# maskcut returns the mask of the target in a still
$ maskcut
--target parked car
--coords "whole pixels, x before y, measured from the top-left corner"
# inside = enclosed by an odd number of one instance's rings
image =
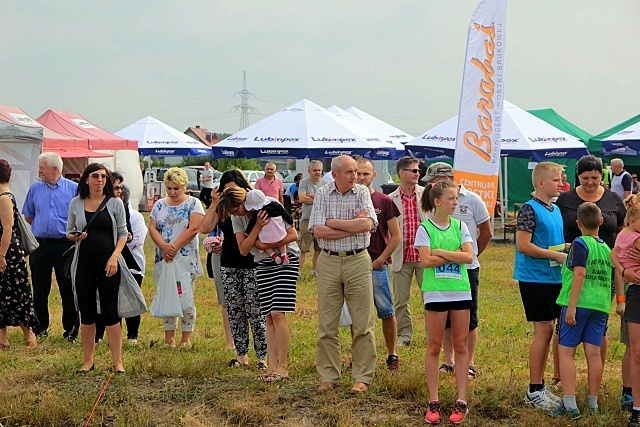
[[[218,187],[220,182],[220,178],[222,177],[223,172],[222,172],[215,170],[214,169],[213,184],[213,188],[217,188]]]
[[[295,176],[296,178],[297,173],[290,173],[284,178],[283,183],[283,190],[285,194],[289,188],[294,182]]]
[[[245,175],[246,176],[249,183],[253,186],[256,182],[258,178],[264,177],[265,174],[264,171],[250,170],[242,170],[242,171]]]

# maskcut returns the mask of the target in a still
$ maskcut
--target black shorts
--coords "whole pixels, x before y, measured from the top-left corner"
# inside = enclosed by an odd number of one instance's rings
[[[626,293],[626,306],[625,310],[624,317],[628,322],[635,323],[640,323],[640,285],[633,284],[628,286]]]
[[[478,294],[479,280],[480,268],[468,270],[467,269],[471,289],[471,293],[472,299],[471,301],[469,329],[471,331],[478,327]],[[447,316],[447,319],[445,328],[451,328],[450,316]]]
[[[528,322],[539,322],[552,321],[560,316],[561,307],[555,303],[562,288],[562,284],[550,284],[526,282],[519,281],[519,288],[525,312],[526,318]]]
[[[425,310],[427,311],[446,312],[450,310],[467,310],[471,309],[472,301],[470,300],[464,300],[462,301],[457,301],[437,302],[425,303],[424,306]]]

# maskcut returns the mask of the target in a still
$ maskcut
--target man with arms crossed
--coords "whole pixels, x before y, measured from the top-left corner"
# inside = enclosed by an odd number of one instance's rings
[[[463,185],[459,185],[458,202],[453,217],[462,221],[466,224],[471,234],[474,256],[472,265],[467,263],[466,267],[471,287],[472,303],[470,319],[468,343],[469,361],[469,378],[475,378],[476,372],[474,358],[477,339],[478,314],[478,293],[480,270],[480,265],[477,257],[485,250],[493,235],[490,218],[486,205],[480,196],[466,189]],[[425,181],[429,184],[433,184],[443,180],[454,180],[453,168],[448,164],[441,161],[430,165],[425,176]],[[445,357],[445,363],[440,367],[440,371],[451,372],[454,365],[454,358],[451,337],[450,322],[448,318],[443,343]],[[467,369],[463,365],[458,369]]]
[[[57,153],[44,152],[38,158],[40,181],[36,182],[29,189],[23,207],[22,212],[40,246],[29,258],[33,287],[34,308],[40,323],[34,333],[38,336],[48,335],[49,320],[48,299],[51,288],[52,270],[55,270],[57,284],[61,295],[63,335],[69,342],[75,342],[79,329],[79,316],[75,306],[71,280],[65,277],[63,270],[64,263],[62,255],[73,243],[66,238],[66,229],[70,201],[76,196],[77,183],[62,177],[63,161]]]
[[[279,201],[284,207],[283,188],[283,184],[281,180],[276,177],[276,164],[270,162],[265,165],[265,176],[257,179],[254,188],[262,191],[267,196],[272,197]]]
[[[372,261],[372,276],[374,303],[378,316],[382,321],[382,329],[388,354],[386,361],[387,367],[391,372],[399,369],[399,361],[396,351],[397,327],[390,286],[390,279],[387,265],[393,252],[402,240],[399,224],[396,218],[401,215],[398,209],[389,196],[373,189],[371,185],[376,176],[373,163],[368,159],[361,158],[357,161],[358,171],[357,169],[358,183],[367,187],[377,216],[378,224],[376,231],[371,236],[368,251]]]
[[[376,348],[374,332],[375,321],[372,282],[372,265],[370,256],[366,250],[370,242],[370,232],[377,227],[377,220],[368,188],[357,184],[357,162],[348,156],[338,156],[332,160],[331,167],[334,181],[317,190],[309,224],[322,250],[318,259],[318,310],[319,336],[317,344],[316,367],[320,382],[318,391],[326,391],[337,388],[341,372],[340,340],[337,327],[345,299],[352,319],[352,374],[354,385],[350,392],[356,394],[366,392],[374,376],[376,361]]]
[[[298,194],[299,200],[302,205],[302,214],[300,224],[300,251],[301,249],[300,263],[301,269],[304,264],[306,252],[307,254],[313,245],[312,274],[316,275],[317,260],[320,253],[320,248],[316,239],[308,230],[312,207],[314,202],[315,194],[319,188],[329,183],[322,178],[323,166],[321,161],[317,160],[310,160],[308,172],[310,177],[301,181],[299,185]]]
[[[418,185],[420,171],[418,158],[406,156],[398,160],[396,164],[397,173],[400,179],[400,186],[390,195],[402,215],[398,218],[402,239],[402,244],[398,246],[392,255],[393,285],[394,306],[396,313],[398,333],[398,345],[410,345],[413,335],[413,329],[409,305],[412,281],[414,274],[420,287],[423,279],[423,269],[420,262],[418,251],[414,246],[417,230],[420,223],[427,219],[427,213],[422,210],[420,202],[424,188]]]

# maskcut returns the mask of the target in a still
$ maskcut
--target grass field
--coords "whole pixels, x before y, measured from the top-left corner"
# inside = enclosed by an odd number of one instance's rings
[[[124,361],[127,372],[124,376],[111,376],[111,360],[107,344],[103,342],[97,348],[95,371],[85,375],[75,374],[82,361],[80,343],[70,344],[62,339],[59,293],[53,289],[50,300],[52,324],[49,337],[41,341],[37,349],[27,350],[18,327],[10,330],[11,348],[0,353],[0,426],[81,426],[85,424],[99,395],[107,382],[106,390],[91,419],[91,426],[388,426],[422,426],[427,396],[423,364],[425,351],[424,318],[417,286],[413,287],[412,308],[416,333],[412,346],[399,348],[401,371],[390,375],[386,369],[384,344],[379,320],[377,324],[378,363],[376,377],[367,394],[354,397],[347,393],[352,384],[349,369],[345,368],[338,391],[320,395],[316,392],[317,378],[314,365],[317,334],[316,282],[311,278],[309,261],[299,281],[297,311],[288,318],[291,332],[290,380],[270,385],[252,381],[258,372],[253,369],[230,368],[225,365],[235,354],[225,349],[220,313],[212,280],[200,276],[196,289],[197,322],[191,349],[170,349],[157,345],[163,338],[161,322],[147,314],[143,316],[139,344],[135,347],[124,344]],[[601,417],[584,416],[578,421],[556,420],[523,404],[523,394],[528,381],[527,353],[533,329],[525,321],[517,287],[512,278],[513,244],[492,244],[481,258],[480,325],[476,364],[479,370],[478,378],[469,382],[470,414],[464,426],[625,426],[627,414],[620,410],[620,362],[625,347],[618,342],[620,320],[614,313],[611,317],[609,335],[611,340],[600,398]],[[455,398],[454,377],[441,375],[441,397],[446,420]],[[586,365],[583,353],[578,351],[578,397],[580,410],[586,412]],[[348,367],[350,337],[347,329],[342,329],[343,366]],[[143,288],[149,305],[154,292],[149,264]],[[146,241],[147,259],[151,261],[152,241]],[[547,367],[547,380],[551,377],[551,363]],[[251,362],[255,363],[255,354],[250,351]]]

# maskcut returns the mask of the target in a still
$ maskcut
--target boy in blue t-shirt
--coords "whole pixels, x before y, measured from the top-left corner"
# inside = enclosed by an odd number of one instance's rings
[[[534,326],[534,334],[529,353],[530,383],[525,395],[525,403],[547,411],[554,410],[562,404],[562,400],[546,389],[543,378],[547,356],[554,329],[554,320],[559,317],[560,309],[556,303],[561,287],[561,266],[566,258],[562,218],[558,207],[551,203],[551,199],[559,195],[562,184],[561,175],[563,166],[550,162],[540,162],[533,170],[532,179],[535,192],[532,199],[523,205],[518,215],[516,237],[516,255],[514,271],[514,278],[518,281],[527,321],[532,322]]]

